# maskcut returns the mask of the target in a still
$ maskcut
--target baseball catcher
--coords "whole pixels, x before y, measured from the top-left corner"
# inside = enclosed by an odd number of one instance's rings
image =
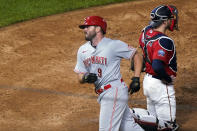
[[[177,68],[176,53],[174,41],[164,33],[168,30],[173,31],[178,29],[178,11],[176,7],[171,5],[160,5],[152,10],[150,14],[151,20],[149,25],[144,28],[140,36],[139,43],[142,50],[145,63],[145,70],[146,74],[143,81],[143,88],[144,94],[147,99],[147,111],[142,109],[132,109],[131,111],[137,123],[138,123],[148,131],[177,131],[179,127],[176,121],[176,103],[174,85],[174,80],[176,76]]]

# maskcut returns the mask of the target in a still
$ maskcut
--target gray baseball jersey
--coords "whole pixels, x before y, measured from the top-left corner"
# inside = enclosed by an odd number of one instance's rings
[[[98,89],[100,86],[105,85],[113,81],[122,79],[121,78],[120,69],[120,63],[122,58],[128,59],[132,57],[135,53],[136,49],[129,46],[125,43],[119,40],[114,40],[104,37],[97,46],[96,48],[93,47],[90,42],[88,42],[81,46],[78,51],[77,58],[77,63],[75,67],[74,71],[78,73],[87,73],[85,72],[93,73],[97,74],[98,78],[98,79],[95,83],[95,87]]]
[[[125,43],[121,41],[109,39],[104,37],[97,46],[98,47],[94,48],[89,41],[79,48],[77,56],[77,63],[75,67],[75,72],[80,73],[84,73],[88,72],[97,74],[98,80],[94,83],[97,90],[101,89],[105,89],[105,87],[110,85],[111,88],[106,90],[99,95],[98,100],[100,106],[99,127],[99,131],[107,131],[105,130],[115,131],[119,130],[126,131],[132,130],[139,131],[143,130],[134,120],[129,109],[128,102],[128,89],[123,81],[121,81],[120,67],[120,63],[122,58],[129,59],[136,53],[136,49],[129,46]]]

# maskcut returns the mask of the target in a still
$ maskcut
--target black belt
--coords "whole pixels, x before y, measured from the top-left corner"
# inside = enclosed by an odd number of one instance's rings
[[[161,80],[162,79],[158,76],[152,75],[147,73],[147,75],[152,77],[153,78]]]

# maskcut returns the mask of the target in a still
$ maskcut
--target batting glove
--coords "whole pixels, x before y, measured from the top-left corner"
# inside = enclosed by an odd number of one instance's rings
[[[82,82],[91,83],[95,83],[93,82],[97,81],[97,75],[93,73],[85,73],[82,79],[84,81]]]
[[[138,77],[134,77],[131,79],[132,81],[129,87],[129,93],[132,94],[139,91],[140,89],[140,78]]]

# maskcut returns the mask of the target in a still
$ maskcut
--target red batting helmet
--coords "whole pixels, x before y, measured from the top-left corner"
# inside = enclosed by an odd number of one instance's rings
[[[81,25],[79,25],[79,28],[83,29],[88,26],[100,26],[102,28],[104,35],[106,33],[107,23],[106,22],[102,17],[98,16],[88,16],[87,18],[86,16],[84,23]]]

